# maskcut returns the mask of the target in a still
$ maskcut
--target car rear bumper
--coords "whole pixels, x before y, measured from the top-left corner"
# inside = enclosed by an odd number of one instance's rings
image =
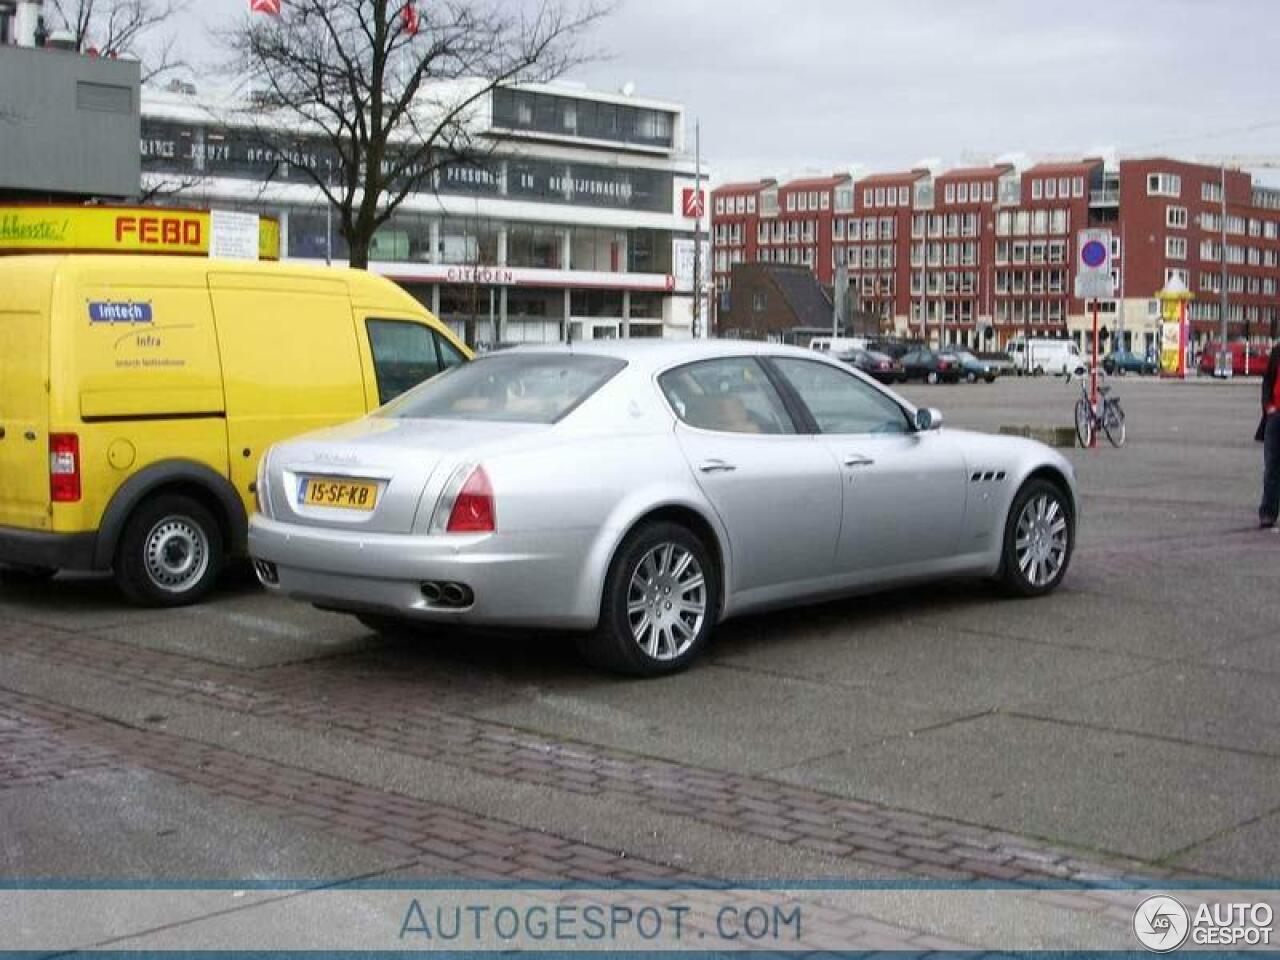
[[[0,527],[0,563],[41,567],[63,570],[94,570],[94,557],[98,534],[93,532],[81,533],[56,533],[11,527]]]
[[[599,611],[599,584],[585,574],[584,563],[591,550],[591,530],[550,531],[518,535],[461,535],[439,536],[370,534],[282,523],[255,514],[249,525],[249,551],[254,560],[273,565],[274,583],[259,570],[259,578],[268,589],[327,608],[345,611],[389,614],[426,621],[478,625],[590,629],[596,625]],[[464,609],[429,601],[422,589],[425,582],[463,585],[474,598]]]

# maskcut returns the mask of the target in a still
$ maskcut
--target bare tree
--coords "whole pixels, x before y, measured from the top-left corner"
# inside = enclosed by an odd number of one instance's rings
[[[62,27],[73,34],[77,49],[83,52],[94,48],[104,56],[125,55],[137,58],[142,64],[142,83],[151,83],[167,75],[186,68],[187,64],[176,55],[176,38],[171,34],[163,34],[164,28],[191,7],[191,0],[52,0],[52,11]]]
[[[592,0],[570,8],[567,0],[433,0],[420,9],[401,0],[283,0],[280,17],[250,17],[227,39],[255,106],[249,124],[263,147],[315,185],[334,209],[339,231],[349,246],[351,266],[367,268],[371,239],[412,193],[433,189],[438,172],[449,164],[478,162],[488,147],[479,143],[476,107],[497,87],[513,83],[550,81],[583,60],[578,47],[583,33],[607,11]]]

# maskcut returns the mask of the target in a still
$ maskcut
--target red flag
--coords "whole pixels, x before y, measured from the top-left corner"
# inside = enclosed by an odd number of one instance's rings
[[[405,32],[410,36],[416,36],[419,32],[420,28],[419,15],[416,7],[411,3],[406,3],[402,10],[402,18]]]
[[[281,15],[281,0],[250,0],[249,4],[251,13],[261,13],[276,16]]]

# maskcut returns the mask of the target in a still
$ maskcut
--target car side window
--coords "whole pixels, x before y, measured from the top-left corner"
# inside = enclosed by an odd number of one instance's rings
[[[688,425],[702,429],[730,433],[761,434],[790,434],[795,432],[790,416],[780,396],[763,368],[754,358],[743,357],[700,361],[668,371],[659,378],[659,384],[676,415]]]
[[[822,434],[904,434],[911,431],[905,411],[890,398],[853,375],[825,364],[791,358],[774,358],[773,362],[808,408]]]
[[[442,368],[437,348],[437,337],[429,327],[417,322],[401,320],[371,319],[366,322],[380,402],[384,405],[408,390],[440,373]]]

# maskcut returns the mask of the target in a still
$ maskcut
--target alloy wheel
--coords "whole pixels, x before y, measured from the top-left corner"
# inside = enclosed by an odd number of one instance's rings
[[[677,543],[663,543],[646,552],[634,569],[628,587],[627,616],[633,640],[648,657],[658,661],[675,660],[685,653],[699,635],[707,615],[707,589],[704,571],[692,552]]]
[[[1042,587],[1052,582],[1061,572],[1066,561],[1068,545],[1068,520],[1061,503],[1049,494],[1041,493],[1027,502],[1018,518],[1014,548],[1019,569],[1031,587]]]

